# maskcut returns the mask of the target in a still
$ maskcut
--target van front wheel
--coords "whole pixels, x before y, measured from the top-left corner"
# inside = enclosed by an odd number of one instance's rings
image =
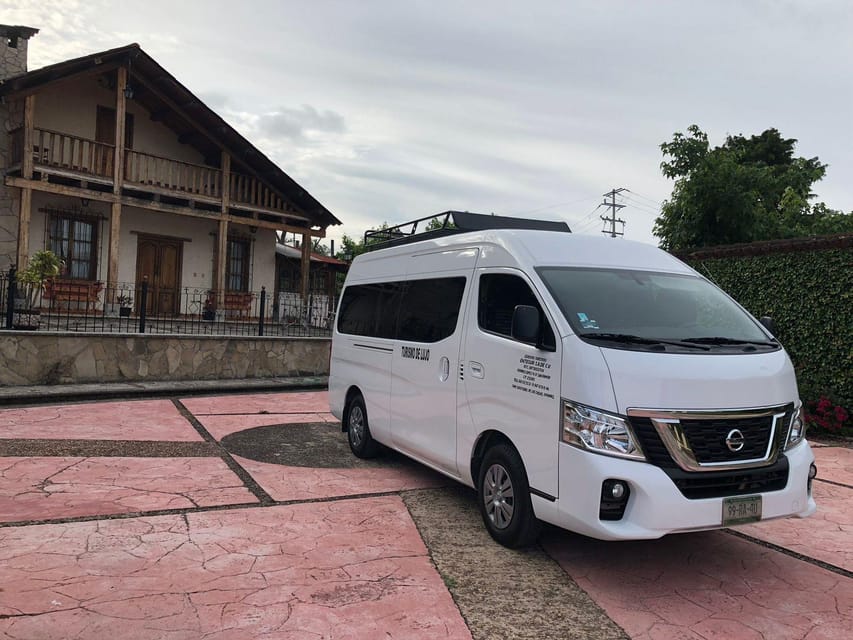
[[[346,422],[349,446],[355,456],[365,459],[375,457],[379,451],[379,444],[371,437],[365,404],[362,395],[356,395],[351,400],[346,411]]]
[[[522,461],[517,451],[508,443],[500,443],[490,448],[485,454],[480,470],[478,486],[478,503],[484,523],[491,536],[499,543],[510,548],[528,546],[537,540],[540,530],[540,524],[533,512],[527,478]]]

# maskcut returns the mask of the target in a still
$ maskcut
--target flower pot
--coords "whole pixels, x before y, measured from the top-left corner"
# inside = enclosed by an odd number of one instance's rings
[[[14,329],[19,330],[39,330],[40,326],[40,309],[30,309],[16,308],[13,313],[13,319],[12,324]]]
[[[119,316],[122,317],[130,317],[132,309],[131,307],[125,306],[121,306],[119,309]]]

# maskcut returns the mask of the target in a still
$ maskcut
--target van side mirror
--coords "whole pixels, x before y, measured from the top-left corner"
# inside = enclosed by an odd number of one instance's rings
[[[775,338],[776,334],[776,326],[774,321],[772,317],[768,316],[762,316],[759,321]]]
[[[539,340],[540,320],[540,315],[537,308],[529,305],[517,305],[514,310],[512,318],[511,334],[514,339],[524,342],[538,344]]]

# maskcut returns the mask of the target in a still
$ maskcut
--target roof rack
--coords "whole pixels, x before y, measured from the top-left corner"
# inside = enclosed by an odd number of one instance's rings
[[[497,229],[516,229],[539,230],[571,233],[568,223],[555,221],[538,220],[455,211],[447,211],[441,213],[382,229],[369,230],[364,233],[364,246],[367,251],[371,251],[433,238],[473,231]],[[418,231],[419,225],[423,231]]]

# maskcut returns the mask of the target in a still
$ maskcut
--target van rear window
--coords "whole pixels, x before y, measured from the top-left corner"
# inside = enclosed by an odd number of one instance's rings
[[[449,277],[348,286],[344,292],[339,312],[338,331],[346,334],[420,342],[436,342],[448,337],[455,332],[466,281],[465,277]]]

